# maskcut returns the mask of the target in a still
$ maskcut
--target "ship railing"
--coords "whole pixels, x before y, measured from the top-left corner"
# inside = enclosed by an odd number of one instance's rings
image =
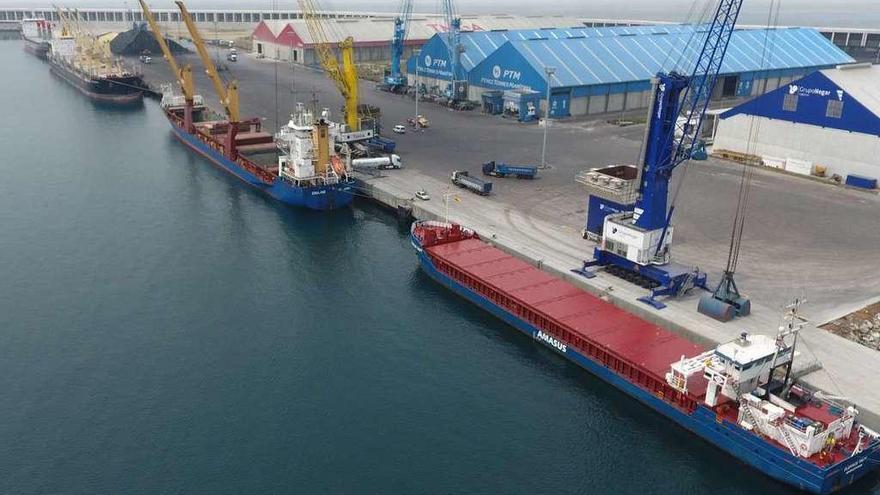
[[[441,221],[431,220],[420,221],[419,224],[424,226],[442,228],[449,228],[451,225],[451,223]]]

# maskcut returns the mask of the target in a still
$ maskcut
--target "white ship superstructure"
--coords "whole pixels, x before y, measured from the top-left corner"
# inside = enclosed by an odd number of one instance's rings
[[[335,152],[335,135],[332,124],[325,118],[327,114],[322,114],[322,118],[316,121],[313,112],[298,102],[295,111],[288,123],[275,134],[275,142],[282,153],[278,160],[278,172],[280,176],[295,183],[306,181],[315,181],[326,184],[336,184],[346,176],[346,167],[343,161]]]

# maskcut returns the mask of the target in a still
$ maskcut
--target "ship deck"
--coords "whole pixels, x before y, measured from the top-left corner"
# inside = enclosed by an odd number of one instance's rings
[[[704,348],[627,312],[565,281],[552,276],[476,238],[452,243],[435,245],[425,249],[443,272],[443,264],[460,272],[467,284],[476,287],[491,299],[500,299],[505,308],[524,313],[517,316],[539,322],[539,328],[584,352],[585,343],[591,343],[622,361],[621,368],[630,365],[665,385],[665,375],[671,364],[684,356],[691,356],[704,352]],[[687,394],[694,403],[702,399],[703,393],[693,392]],[[698,386],[693,390],[705,389]]]

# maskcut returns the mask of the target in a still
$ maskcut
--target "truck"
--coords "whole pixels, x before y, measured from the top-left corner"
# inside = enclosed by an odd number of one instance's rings
[[[360,158],[352,160],[351,163],[352,167],[356,169],[399,169],[403,168],[402,161],[400,157],[394,153],[388,156],[369,158]]]
[[[396,148],[396,141],[378,136],[374,136],[366,142],[367,146],[372,149],[387,153],[393,153]]]
[[[477,194],[485,196],[490,195],[492,188],[492,182],[486,181],[479,178],[470,176],[467,171],[453,171],[451,175],[451,182],[459,187],[467,189]]]
[[[491,161],[483,164],[482,169],[483,174],[491,176],[502,177],[514,176],[519,179],[533,179],[537,176],[538,168],[535,166],[511,165],[493,161]]]
[[[419,115],[415,118],[408,118],[408,122],[410,126],[416,129],[424,129],[430,126],[428,119],[421,115]]]

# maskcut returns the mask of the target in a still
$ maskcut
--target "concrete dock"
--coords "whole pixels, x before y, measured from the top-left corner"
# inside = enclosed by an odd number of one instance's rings
[[[417,219],[445,217],[443,192],[453,190],[460,201],[449,202],[449,219],[471,227],[503,249],[595,293],[606,294],[615,304],[707,346],[734,338],[743,331],[773,334],[781,320],[782,306],[805,293],[809,301],[803,313],[819,325],[872,302],[880,293],[880,279],[877,275],[876,254],[880,241],[879,197],[763,170],[756,170],[737,281],[752,300],[753,315],[724,325],[697,313],[697,292],[658,311],[635,300],[646,291],[602,272],[591,281],[570,272],[591,255],[593,244],[580,238],[585,219],[586,192],[573,178],[578,171],[591,167],[635,162],[645,127],[639,126],[621,128],[600,122],[562,122],[550,128],[549,168],[535,182],[495,178],[493,195],[485,198],[451,187],[448,174],[454,169],[477,171],[483,161],[494,160],[526,164],[539,162],[542,131],[538,126],[520,124],[474,112],[458,113],[424,102],[418,108],[432,123],[428,130],[395,137],[406,168],[372,176],[363,175],[364,194],[390,206],[409,205]],[[677,262],[702,268],[716,281],[726,261],[734,206],[742,169],[737,165],[713,160],[691,164],[678,202],[674,256]],[[857,403],[866,424],[880,430],[880,379],[874,371],[880,367],[880,353],[811,326],[802,333],[798,368],[808,384]],[[265,117],[268,128],[285,123],[295,101],[309,101],[314,90],[321,104],[337,114],[342,102],[332,83],[317,71],[256,60],[245,54],[226,77],[237,78],[241,91],[242,113]],[[412,99],[374,91],[370,83],[361,83],[362,102],[381,106],[386,129],[415,115]],[[152,85],[172,80],[164,63],[143,67]],[[213,106],[217,102],[200,70],[196,85]],[[428,189],[433,199],[423,202],[412,198],[418,188]],[[196,68],[198,60],[186,57]]]

